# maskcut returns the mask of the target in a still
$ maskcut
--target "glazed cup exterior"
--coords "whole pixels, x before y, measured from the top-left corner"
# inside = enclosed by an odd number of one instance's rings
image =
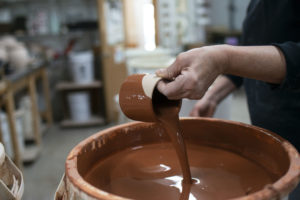
[[[147,122],[156,122],[156,115],[153,106],[152,100],[153,94],[157,84],[162,78],[156,76],[152,74],[135,74],[128,77],[127,78],[122,85],[119,94],[119,101],[121,109],[126,116],[131,119],[136,120]]]

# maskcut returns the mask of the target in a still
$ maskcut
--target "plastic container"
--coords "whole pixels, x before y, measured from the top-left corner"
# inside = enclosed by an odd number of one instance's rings
[[[296,186],[299,182],[300,176],[300,156],[296,149],[287,141],[276,134],[261,128],[241,123],[217,119],[203,118],[186,118],[181,120],[181,126],[184,133],[185,140],[196,145],[207,145],[234,152],[258,164],[271,173],[276,174],[276,181],[256,191],[245,196],[235,197],[234,200],[286,200],[289,194]],[[66,160],[65,169],[65,174],[58,188],[55,198],[57,200],[73,200],[77,199],[88,200],[125,200],[126,198],[111,194],[92,185],[82,178],[89,172],[95,164],[116,152],[150,143],[159,143],[163,141],[168,141],[168,137],[164,134],[164,129],[158,125],[151,123],[134,122],[121,125],[104,130],[86,139],[77,145],[69,154]],[[206,130],[200,132],[198,130]]]
[[[34,138],[33,124],[32,117],[32,103],[29,96],[24,96],[20,101],[20,109],[23,111],[24,115],[24,125],[23,130],[24,136],[26,139],[30,139]]]
[[[9,157],[14,157],[13,147],[12,144],[12,140],[9,126],[7,118],[6,113],[1,112],[0,114],[1,122],[1,126],[3,141],[7,153]],[[15,122],[18,144],[20,152],[24,152],[25,147],[24,144],[24,112],[21,110],[19,110],[15,112]]]
[[[71,70],[73,81],[77,83],[89,83],[94,81],[94,77],[93,60],[93,56],[92,52],[88,51],[84,52],[75,52],[71,53],[69,57]]]
[[[76,122],[82,122],[87,121],[91,118],[90,101],[90,97],[88,92],[73,92],[69,94],[68,95],[68,100],[70,112],[71,121],[72,120]]]

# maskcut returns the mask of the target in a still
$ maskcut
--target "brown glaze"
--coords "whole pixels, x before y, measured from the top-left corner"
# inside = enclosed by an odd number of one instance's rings
[[[207,146],[187,144],[188,155],[190,159],[190,164],[194,182],[192,185],[186,183],[182,184],[182,180],[181,170],[177,161],[177,156],[171,143],[161,143],[159,144],[153,144],[127,149],[98,162],[84,178],[88,182],[94,186],[110,193],[133,199],[150,200],[171,199],[169,200],[178,199],[185,200],[189,199],[210,200],[223,200],[243,196],[255,192],[276,180],[276,176],[272,177],[264,168],[245,158],[229,151]]]
[[[241,193],[234,199],[243,200],[269,200],[273,198],[286,196],[299,182],[300,166],[300,160],[299,155],[295,148],[289,143],[277,135],[266,130],[245,124],[214,119],[189,119],[181,120],[181,126],[184,133],[184,138],[188,145],[188,152],[191,157],[190,161],[192,170],[192,175],[195,176],[194,167],[202,169],[213,163],[214,157],[219,161],[226,154],[236,157],[227,164],[238,162],[244,159],[248,167],[253,166],[263,173],[257,177],[251,176],[244,172],[235,174],[235,175],[244,177],[242,181],[256,181],[260,182],[259,178],[268,176],[271,183],[265,187],[261,186],[251,191],[249,195],[245,196]],[[171,148],[166,144],[170,141],[162,127],[157,124],[151,124],[135,122],[136,123],[126,124],[105,130],[85,140],[75,147],[69,155],[66,164],[66,173],[67,185],[71,185],[85,195],[97,199],[126,199],[110,193],[90,183],[82,177],[87,177],[92,172],[91,169],[95,170],[101,161],[107,161],[119,155],[124,155],[130,151],[134,153],[145,150],[149,147],[154,150],[153,145],[161,145],[165,147],[167,152],[171,153]],[[193,192],[195,184],[190,188],[183,187],[182,198],[189,196],[189,190]],[[226,188],[234,179],[225,179],[222,185]],[[162,159],[166,162],[174,162],[174,159]],[[145,147],[141,149],[133,151],[132,148],[136,148],[141,146]],[[118,163],[114,166],[117,168],[122,166],[122,162]],[[235,168],[233,164],[232,169],[241,170],[245,167]],[[178,164],[177,169],[173,172],[178,174]],[[241,191],[247,192],[244,186]],[[193,148],[195,147],[195,153],[191,153]],[[200,153],[208,153],[207,157]],[[201,160],[207,158],[210,162]],[[206,176],[199,178],[205,180]],[[208,152],[220,152],[211,154]],[[227,165],[226,170],[231,168]],[[265,184],[262,180],[260,184]],[[242,133],[244,137],[240,137]],[[214,155],[222,155],[218,157]]]
[[[192,184],[190,168],[186,151],[185,143],[183,137],[182,132],[179,121],[179,113],[180,109],[178,101],[170,101],[164,96],[159,93],[158,90],[154,90],[153,97],[153,104],[154,110],[158,120],[162,125],[170,138],[177,155],[177,159],[180,164],[183,176],[183,182],[186,184]]]
[[[142,83],[145,74],[136,74],[128,77],[124,82],[121,87],[119,94],[119,98],[120,106],[124,114],[130,118],[135,120],[144,121],[161,122],[167,133],[170,138],[178,156],[178,159],[182,170],[183,176],[183,181],[186,183],[191,183],[191,175],[185,146],[179,124],[179,118],[178,114],[180,110],[181,101],[173,101],[169,100],[157,90],[155,89],[156,83],[146,86],[151,87],[152,92],[149,97],[145,93],[145,87]]]

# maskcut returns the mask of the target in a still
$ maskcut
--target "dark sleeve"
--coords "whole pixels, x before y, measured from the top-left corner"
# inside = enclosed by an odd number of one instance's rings
[[[238,76],[230,75],[225,75],[226,77],[230,79],[237,88],[239,88],[243,83],[243,78]]]
[[[271,45],[273,45],[280,49],[283,53],[285,58],[286,64],[286,75],[284,80],[280,85],[276,85],[272,84],[274,89],[275,88],[285,89],[294,90],[300,90],[300,43],[292,42],[286,42],[284,43],[278,44],[276,43]]]

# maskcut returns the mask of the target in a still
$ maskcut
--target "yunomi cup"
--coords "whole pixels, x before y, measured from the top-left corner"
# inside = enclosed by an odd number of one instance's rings
[[[155,122],[157,121],[154,102],[153,100],[154,98],[159,99],[164,99],[164,101],[168,101],[172,102],[172,105],[176,106],[179,111],[181,104],[181,100],[169,100],[156,89],[158,82],[163,79],[153,74],[135,74],[128,77],[127,78],[122,85],[119,94],[119,101],[121,109],[126,116],[131,119],[140,121],[149,122]]]

